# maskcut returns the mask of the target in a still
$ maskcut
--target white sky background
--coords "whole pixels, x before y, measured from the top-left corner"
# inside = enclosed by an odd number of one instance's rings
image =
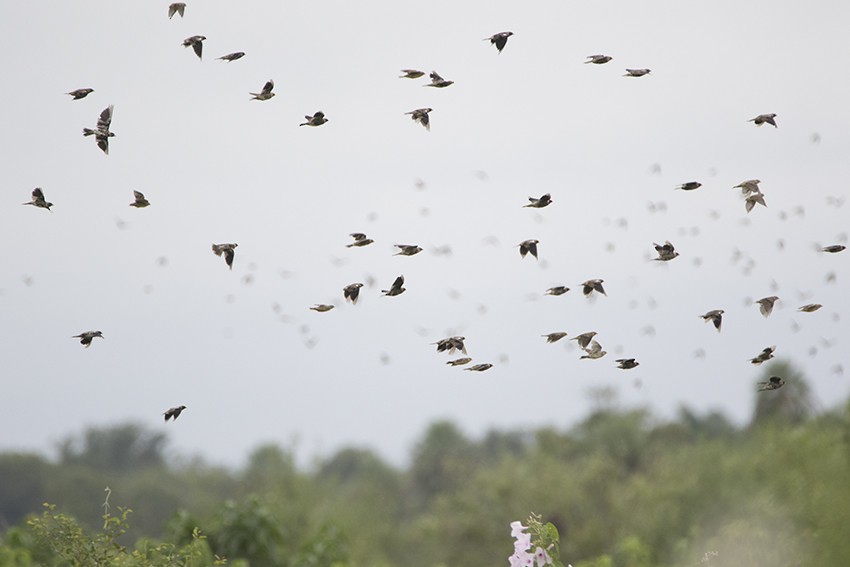
[[[626,404],[648,405],[668,417],[683,403],[700,412],[719,409],[741,422],[750,416],[759,369],[746,361],[770,344],[804,370],[823,408],[847,399],[847,378],[831,370],[846,361],[848,252],[825,256],[814,247],[846,240],[849,207],[830,206],[827,197],[846,198],[850,164],[848,3],[692,2],[661,2],[189,2],[184,19],[167,20],[167,2],[5,2],[0,8],[3,84],[0,120],[0,234],[6,243],[0,281],[0,449],[50,450],[55,442],[86,427],[134,420],[168,432],[174,449],[235,466],[260,442],[296,443],[301,460],[351,444],[370,446],[400,464],[427,423],[451,418],[472,434],[499,427],[570,426],[587,414],[589,388],[614,385]],[[483,375],[449,367],[430,343],[462,333],[474,361],[496,364]],[[582,361],[572,341],[548,345],[539,335],[560,330],[573,335],[595,329],[608,357]],[[109,157],[81,134],[110,103],[115,106]],[[439,91],[397,76],[406,67],[437,71],[457,84]],[[736,183],[759,177],[768,206],[747,214]],[[654,263],[652,243],[670,239],[682,255],[668,264]],[[233,272],[209,250],[212,242],[238,242]],[[342,286],[371,278],[357,306],[342,303]],[[577,284],[602,277],[609,296],[587,301]],[[784,300],[767,320],[750,301],[774,293]],[[516,245],[527,238],[540,239],[540,260],[520,259]],[[425,106],[433,108],[430,133],[402,113]],[[20,206],[40,185],[54,212]],[[697,316],[717,307],[727,310],[721,334]],[[195,33],[207,36],[202,63],[181,41]],[[319,128],[298,128],[303,116],[322,109],[331,121]],[[427,250],[416,257],[394,257],[393,243],[418,243]],[[388,299],[379,294],[400,274],[406,275],[406,294]],[[367,248],[345,248],[351,231],[364,231],[377,242]],[[85,350],[71,335],[98,328],[106,336]],[[482,38],[506,29],[514,32],[502,54]],[[162,411],[180,403],[190,407],[176,424],[162,424]],[[780,128],[754,127],[748,118],[774,111]],[[248,101],[271,78],[278,96],[267,102]],[[555,203],[539,211],[520,207],[546,191]],[[134,188],[143,191],[153,206],[139,210],[128,207]],[[642,366],[624,373],[613,360],[635,356]],[[624,68],[651,67],[648,78],[623,78]],[[607,65],[583,65],[587,54],[613,55]],[[541,295],[558,283],[574,288],[561,298]],[[96,91],[75,102],[63,93],[84,86]],[[687,194],[672,187],[692,179],[705,185]],[[248,54],[232,64],[214,59],[235,50]],[[823,303],[817,313],[797,314],[799,304]],[[319,302],[337,304],[329,314],[307,310]],[[666,203],[667,211],[650,213],[649,203]],[[450,244],[451,257],[432,253]]]

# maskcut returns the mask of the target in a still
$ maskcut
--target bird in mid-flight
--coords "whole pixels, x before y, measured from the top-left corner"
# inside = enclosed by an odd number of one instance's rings
[[[168,12],[168,16],[170,20],[176,13],[182,18],[184,15],[186,4],[182,2],[177,2],[169,5]]]
[[[133,191],[134,198],[134,202],[130,203],[130,207],[131,206],[138,208],[143,208],[149,206],[150,202],[145,198],[144,194],[136,190]]]
[[[466,337],[460,336],[452,336],[438,341],[431,344],[436,345],[437,352],[446,352],[449,354],[453,354],[457,351],[461,351],[463,354],[467,354],[467,350],[464,343]]]
[[[775,390],[780,388],[786,383],[781,377],[775,376],[771,376],[768,381],[764,382],[758,382],[758,391],[762,391]]]
[[[483,363],[481,364],[477,364],[463,370],[471,371],[482,372],[487,370],[493,367],[493,365],[489,363]]]
[[[553,202],[550,193],[546,193],[539,198],[532,197],[528,197],[529,203],[523,206],[523,208],[543,208],[547,206]]]
[[[530,253],[536,260],[538,257],[538,250],[537,246],[539,243],[539,241],[535,239],[530,239],[522,242],[518,245],[520,254],[523,259],[526,255]]]
[[[836,245],[831,245],[821,248],[821,251],[828,253],[838,253],[844,251],[847,246],[838,244]]]
[[[398,77],[401,78],[405,78],[414,79],[422,77],[426,73],[420,70],[410,69],[403,69],[400,71],[404,74]]]
[[[717,330],[720,333],[722,322],[722,315],[726,312],[720,308],[716,310],[711,310],[700,316],[705,321],[711,321]]]
[[[269,79],[264,85],[260,93],[248,93],[252,95],[252,100],[259,100],[261,101],[268,100],[276,95],[272,91],[274,87],[274,81]]]
[[[411,256],[417,254],[423,250],[420,246],[416,245],[400,244],[393,245],[401,250],[393,255],[398,255]]]
[[[100,338],[104,338],[101,331],[87,331],[75,336],[72,336],[72,338],[79,338],[82,345],[87,348],[91,345],[93,338],[99,337]]]
[[[228,268],[232,270],[232,266],[235,255],[235,248],[239,246],[235,243],[223,243],[221,244],[212,244],[212,250],[216,256],[222,256],[223,253]]]
[[[576,336],[571,339],[577,341],[578,345],[582,350],[587,349],[591,341],[598,333],[594,331],[590,331]]]
[[[32,192],[32,198],[30,202],[23,203],[23,205],[32,205],[39,208],[44,208],[49,210],[53,203],[47,202],[44,196],[42,189],[37,187]]]
[[[541,336],[546,338],[548,343],[554,343],[558,341],[567,336],[567,332],[555,332],[547,334]]]
[[[325,124],[328,120],[322,111],[318,111],[311,116],[309,115],[305,115],[306,122],[299,124],[299,126],[306,126],[316,127]]]
[[[222,60],[230,62],[240,59],[245,56],[245,52],[233,52],[217,58],[218,60]]]
[[[446,362],[447,365],[456,366],[460,366],[465,365],[472,361],[472,358],[466,357],[462,357],[457,359],[451,360]]]
[[[446,80],[441,77],[436,71],[432,71],[429,75],[432,82],[423,86],[429,87],[442,88],[448,87],[454,83],[454,81]]]
[[[693,181],[688,182],[684,183],[677,186],[673,189],[678,189],[686,191],[689,191],[697,189],[703,185],[699,182]]]
[[[755,303],[759,304],[759,309],[761,313],[764,317],[769,317],[773,310],[775,302],[780,299],[776,296],[770,296],[759,299]]]
[[[386,296],[396,296],[402,294],[407,289],[403,287],[405,279],[403,275],[399,275],[394,281],[389,290],[382,290],[382,293]]]
[[[484,42],[485,41],[489,40],[497,49],[500,54],[505,47],[509,37],[513,35],[513,32],[507,31],[497,33],[488,38],[484,38]]]
[[[176,420],[182,412],[184,410],[188,408],[184,405],[179,406],[171,408],[164,412],[164,419],[166,422],[170,419]]]
[[[626,69],[626,74],[622,76],[629,77],[641,77],[649,74],[652,70],[645,68],[640,69]]]
[[[580,359],[598,359],[603,357],[608,353],[602,347],[596,340],[592,340],[588,346],[585,350],[586,354],[581,356]]]
[[[202,60],[203,42],[207,37],[200,35],[196,35],[188,38],[184,39],[182,45],[185,47],[192,47],[194,51],[198,58]]]
[[[368,245],[374,242],[371,238],[370,240],[365,233],[351,233],[350,236],[355,240],[351,243],[346,245],[346,247],[360,247]]]
[[[426,128],[426,130],[430,131],[430,122],[429,113],[433,110],[430,108],[421,108],[408,112],[404,113],[407,115],[411,115],[412,120],[419,123]]]
[[[599,54],[595,55],[587,56],[585,64],[589,63],[598,64],[604,64],[610,62],[613,58],[610,56]]]
[[[88,88],[82,88],[71,91],[65,94],[72,96],[74,100],[78,100],[86,97],[90,93],[94,92],[94,89]]]
[[[344,294],[344,299],[351,302],[352,304],[356,304],[359,297],[360,289],[364,285],[361,283],[353,283],[348,285],[343,288]]]
[[[324,304],[317,304],[312,307],[308,309],[313,310],[319,312],[326,312],[332,310],[334,307],[334,305]]]
[[[756,193],[760,192],[759,187],[758,187],[761,181],[758,179],[751,179],[742,182],[732,188],[740,188],[745,196],[751,193]]]
[[[778,127],[775,121],[777,114],[773,113],[763,114],[747,121],[752,122],[757,126],[761,126],[766,123],[775,126],[773,127]]]
[[[617,359],[616,361],[618,368],[626,370],[636,368],[640,363],[634,358],[628,358],[624,359]]]
[[[113,105],[110,105],[101,112],[95,129],[83,128],[83,136],[89,136],[94,135],[98,146],[107,156],[109,153],[109,138],[116,135],[110,131],[110,127],[113,116]]]
[[[662,261],[669,261],[677,257],[679,253],[675,251],[673,244],[668,241],[665,241],[664,245],[654,244],[655,249],[658,255],[658,257],[653,260]]]
[[[601,279],[592,279],[586,281],[581,284],[582,286],[583,295],[589,296],[595,291],[603,295],[608,296],[604,289],[602,285],[605,281]]]
[[[798,311],[808,313],[814,312],[818,310],[822,307],[822,304],[813,303],[811,304],[807,304],[802,306],[798,308]]]
[[[544,295],[548,295],[557,296],[562,295],[568,292],[571,288],[564,286],[553,286],[555,287],[548,288]]]

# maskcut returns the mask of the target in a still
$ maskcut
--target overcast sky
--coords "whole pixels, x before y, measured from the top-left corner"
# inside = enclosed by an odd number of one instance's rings
[[[447,417],[475,436],[490,428],[570,426],[588,414],[590,388],[613,386],[625,405],[646,405],[669,417],[684,403],[699,412],[721,410],[741,423],[750,416],[759,369],[747,361],[768,345],[803,369],[822,408],[847,400],[847,310],[848,253],[823,254],[815,246],[847,242],[847,181],[850,170],[848,3],[838,0],[806,4],[762,1],[540,2],[188,2],[184,18],[167,19],[167,3],[102,1],[6,2],[0,8],[3,84],[0,120],[0,233],[5,244],[0,281],[0,450],[50,451],[57,441],[88,426],[135,421],[168,433],[174,450],[237,466],[260,442],[293,443],[302,462],[352,444],[374,448],[394,463],[403,463],[428,422]],[[495,366],[481,374],[450,367],[431,343],[456,333],[465,336],[471,358]],[[608,356],[582,361],[574,340],[547,345],[541,334],[564,330],[571,337],[594,329]],[[109,157],[82,133],[109,104],[115,105]],[[456,83],[445,89],[422,88],[429,81],[397,78],[404,67],[437,72]],[[767,205],[746,213],[738,182],[759,178]],[[239,243],[232,272],[209,248],[222,241]],[[680,256],[668,264],[653,261],[653,242],[673,241]],[[608,297],[583,298],[578,283],[603,278]],[[763,318],[752,301],[772,294],[782,298],[771,318]],[[726,310],[721,334],[697,316],[713,308]],[[40,186],[54,210],[20,206]],[[342,287],[366,282],[357,306],[342,302]],[[403,113],[432,107],[430,133]],[[507,30],[514,32],[502,54],[482,38]],[[203,62],[181,41],[191,35],[205,35]],[[522,208],[528,198],[549,192],[554,203],[543,210]],[[539,259],[519,257],[518,242],[539,239]],[[393,256],[395,243],[419,244],[426,250],[414,257]],[[346,248],[350,232],[364,232],[376,242],[365,248]],[[402,273],[408,290],[398,298],[379,295]],[[88,350],[70,337],[90,329],[104,332]],[[163,424],[162,411],[182,403],[189,407],[176,423]],[[263,102],[248,100],[271,78],[277,97]],[[318,109],[330,120],[318,129],[297,126]],[[761,113],[777,113],[778,129],[747,122]],[[129,208],[134,188],[151,200],[147,209]],[[637,357],[638,369],[618,370],[614,358]],[[63,93],[85,86],[96,91],[77,102]],[[608,65],[584,65],[586,55],[612,55]],[[646,78],[624,78],[625,68],[651,68]],[[560,298],[542,295],[555,284],[573,288]],[[236,50],[248,54],[232,64],[215,58]],[[797,313],[798,306],[815,302],[825,306],[814,314]],[[694,192],[673,190],[688,180],[704,184]],[[337,305],[327,314],[308,310],[316,302]]]

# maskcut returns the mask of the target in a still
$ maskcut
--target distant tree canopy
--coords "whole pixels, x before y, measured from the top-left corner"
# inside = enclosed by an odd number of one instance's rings
[[[79,437],[69,437],[58,444],[60,463],[82,465],[93,469],[112,472],[134,470],[150,467],[161,467],[165,461],[163,453],[167,438],[164,434],[151,432],[136,424],[126,424],[107,428],[89,428]]]

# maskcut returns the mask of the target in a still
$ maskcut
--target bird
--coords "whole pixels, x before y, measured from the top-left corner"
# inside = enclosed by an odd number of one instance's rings
[[[164,419],[166,422],[170,419],[176,420],[182,412],[184,410],[188,407],[182,404],[181,406],[171,408],[164,412]]]
[[[398,77],[403,78],[414,79],[422,77],[426,73],[420,70],[410,69],[403,69],[400,71],[404,74]]]
[[[464,343],[466,337],[460,336],[452,336],[430,344],[436,345],[437,352],[446,352],[449,354],[453,354],[457,351],[461,351],[463,354],[467,354],[467,350]]]
[[[811,304],[807,304],[802,306],[798,308],[798,311],[808,313],[814,312],[820,309],[823,306],[820,304],[815,303]]]
[[[548,295],[557,296],[562,295],[570,291],[570,288],[565,286],[556,286],[554,287],[548,288],[544,295]]]
[[[686,191],[689,191],[697,189],[703,185],[699,182],[694,181],[690,181],[679,185],[673,189],[678,189]]]
[[[529,203],[523,206],[523,208],[543,208],[547,206],[552,203],[551,194],[547,193],[538,198],[532,197],[528,197]]]
[[[491,44],[495,45],[499,53],[501,53],[505,46],[509,37],[513,35],[513,32],[507,31],[497,33],[488,38],[484,38],[484,41],[490,40]]]
[[[586,354],[581,356],[580,359],[597,359],[601,358],[607,354],[607,351],[604,351],[600,343],[593,339],[585,350]]]
[[[429,113],[433,110],[430,108],[421,108],[408,112],[404,113],[407,115],[411,115],[412,120],[419,123],[426,128],[426,130],[430,131],[430,122]]]
[[[306,126],[316,127],[325,124],[328,120],[322,111],[318,111],[313,115],[304,115],[307,122],[299,124],[299,126]]]
[[[78,100],[84,98],[91,93],[94,92],[94,89],[88,88],[81,88],[69,92],[64,94],[72,96],[74,100]]]
[[[764,348],[756,357],[749,360],[754,365],[759,365],[775,357],[773,353],[777,350],[775,345]]]
[[[594,331],[583,333],[572,338],[571,340],[576,340],[580,348],[584,350],[588,347],[591,341],[598,333]]]
[[[343,288],[344,294],[344,299],[351,302],[352,304],[356,304],[359,297],[360,289],[365,284],[361,283],[353,283],[348,285]]]
[[[539,241],[535,239],[530,239],[522,242],[518,245],[520,254],[523,259],[529,252],[536,260],[538,257],[538,252],[537,245]]]
[[[331,310],[335,307],[334,305],[324,304],[317,304],[313,306],[308,309],[313,310],[319,312],[326,312]]]
[[[350,236],[355,240],[351,243],[346,245],[346,247],[360,247],[368,245],[374,242],[372,239],[367,238],[366,234],[362,233],[351,233]]]
[[[626,74],[622,76],[629,77],[641,77],[650,73],[652,70],[644,68],[642,69],[626,69]]]
[[[761,313],[764,317],[769,317],[773,310],[775,302],[780,299],[776,296],[768,296],[753,302],[759,304],[759,309]]]
[[[595,291],[604,295],[608,296],[602,285],[605,281],[601,279],[592,279],[586,281],[582,283],[582,291],[584,296],[589,296]]]
[[[745,208],[748,213],[753,209],[756,204],[760,204],[766,207],[766,202],[765,202],[763,193],[757,191],[746,196],[745,203]]]
[[[144,194],[136,190],[133,191],[134,198],[134,202],[130,203],[130,207],[131,206],[138,208],[144,208],[150,205],[150,202],[145,198]]]
[[[75,336],[70,337],[73,338],[79,338],[82,345],[87,348],[91,345],[93,338],[99,337],[100,338],[105,338],[101,331],[87,331]]]
[[[405,279],[403,275],[399,275],[394,281],[389,290],[382,290],[382,293],[386,296],[396,296],[402,294],[407,289],[403,287]]]
[[[185,48],[191,46],[198,58],[202,60],[203,42],[207,37],[200,35],[196,35],[188,38],[184,39],[182,44]]]
[[[83,136],[89,136],[94,135],[98,146],[107,156],[109,153],[109,138],[116,135],[110,131],[110,127],[113,116],[113,105],[110,105],[101,112],[95,129],[83,128]]]
[[[47,202],[44,196],[42,189],[37,186],[32,192],[32,198],[30,202],[22,203],[24,205],[32,205],[39,208],[44,208],[50,211],[50,207],[53,206],[53,203]]]
[[[411,256],[417,254],[423,250],[420,246],[416,245],[398,244],[393,245],[401,250],[393,255],[398,255]]]
[[[466,357],[462,357],[460,358],[448,361],[445,364],[453,366],[458,366],[465,365],[472,361],[472,358]]]
[[[464,370],[471,371],[482,372],[487,370],[493,367],[493,365],[489,363],[480,363],[482,364],[477,364],[470,367],[464,369]]]
[[[780,388],[786,383],[781,377],[775,376],[771,376],[768,381],[764,382],[758,382],[758,391],[762,391],[775,390]]]
[[[631,358],[627,358],[623,359],[618,359],[615,361],[620,369],[628,370],[637,367],[640,363],[635,360],[637,359]]]
[[[270,99],[276,95],[272,91],[274,87],[274,81],[270,79],[264,85],[260,93],[249,93],[253,97],[249,100],[257,100],[264,101]]]
[[[185,15],[184,14],[186,4],[182,2],[177,2],[169,5],[168,12],[168,16],[170,20],[175,14],[179,14],[181,18]]]
[[[778,127],[775,121],[777,114],[773,113],[767,114],[761,114],[756,117],[747,121],[754,122],[756,126],[761,126],[765,123]]]
[[[655,250],[658,254],[658,257],[653,259],[659,261],[669,261],[677,257],[679,253],[675,251],[673,244],[668,241],[664,241],[666,242],[662,245],[654,243]]]
[[[436,71],[432,71],[429,75],[431,79],[431,84],[422,85],[428,87],[444,88],[452,85],[455,81],[446,80],[441,77]]]
[[[212,244],[212,250],[216,256],[220,256],[224,253],[225,262],[232,271],[232,266],[235,254],[235,248],[239,245],[235,243],[224,243],[222,244]]]
[[[700,316],[706,321],[711,321],[717,330],[719,333],[721,329],[722,319],[722,315],[726,312],[721,309],[707,311],[705,314]]]
[[[567,336],[567,332],[555,332],[547,334],[541,336],[546,338],[548,343],[554,343],[558,341]]]
[[[596,64],[604,64],[614,59],[610,56],[598,54],[594,55],[587,56],[585,64],[591,63]]]
[[[240,59],[245,56],[245,52],[234,52],[222,56],[217,58],[218,60],[222,60],[230,62]]]
[[[821,248],[821,251],[828,253],[838,253],[844,251],[847,246],[838,244],[836,245],[831,245]]]
[[[740,188],[745,196],[751,193],[756,193],[760,192],[758,185],[762,182],[758,179],[751,179],[742,182],[732,188]]]

